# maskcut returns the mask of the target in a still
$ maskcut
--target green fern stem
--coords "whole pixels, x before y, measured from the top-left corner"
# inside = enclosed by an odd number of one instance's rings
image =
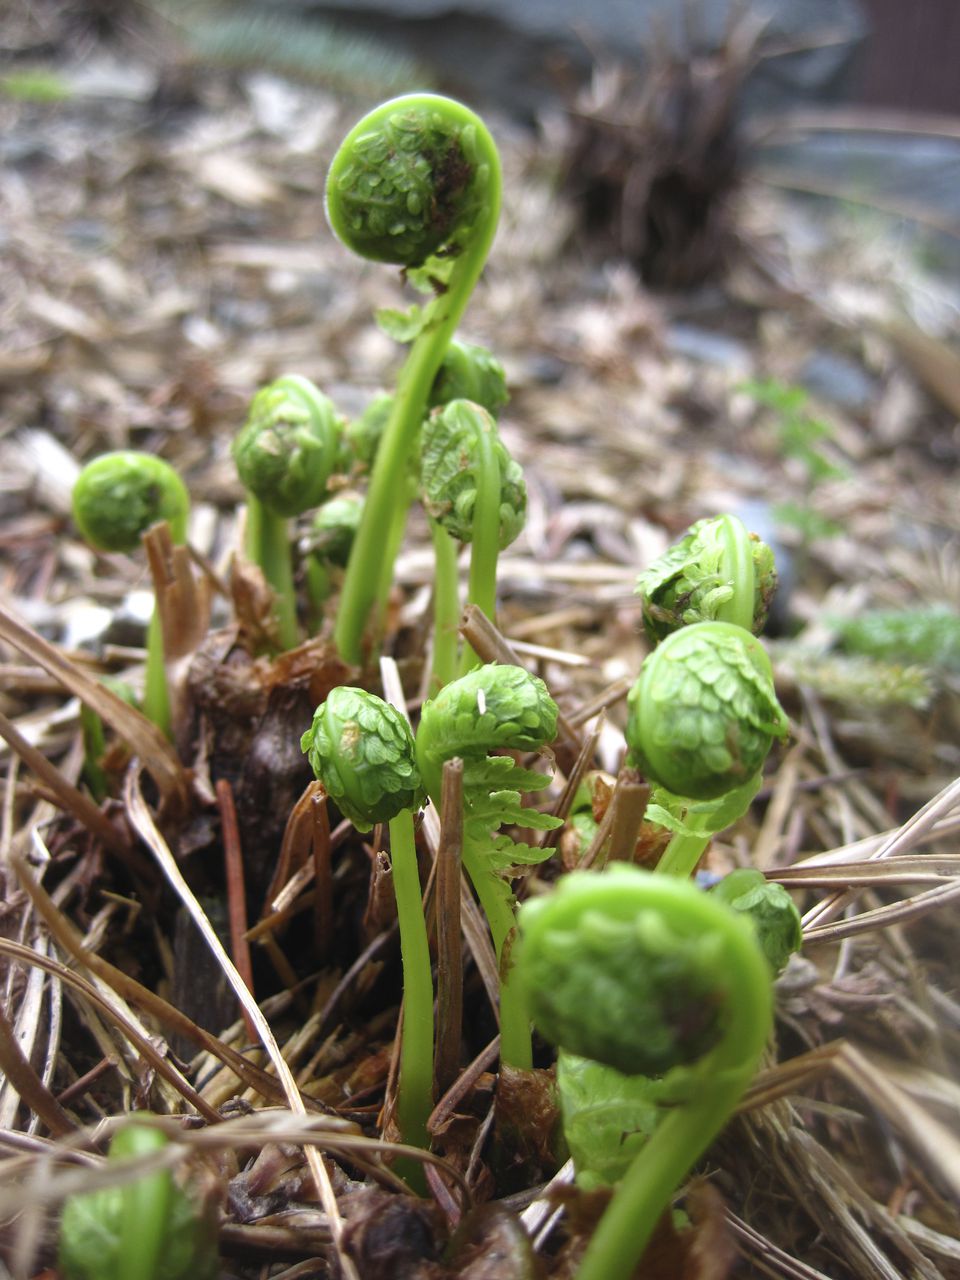
[[[686,824],[688,828],[704,827],[706,833],[702,836],[693,832],[673,834],[656,866],[657,873],[686,878],[691,877],[708,846],[713,832],[710,826],[710,817],[691,814],[686,817]]]
[[[287,518],[273,512],[249,491],[247,497],[246,547],[249,558],[263,569],[265,578],[276,594],[275,612],[281,649],[288,650],[296,647],[300,639],[295,607],[295,597]]]
[[[510,957],[510,944],[515,934],[516,918],[510,897],[503,893],[504,880],[485,864],[482,853],[465,842],[462,854],[462,861],[473,885],[489,925],[499,971],[500,1058],[503,1063],[518,1070],[531,1070],[533,1063],[530,1019],[523,990],[514,978],[513,967]]]
[[[426,1149],[431,1145],[426,1123],[432,1108],[434,1032],[430,951],[423,911],[414,835],[413,815],[408,811],[402,811],[389,822],[391,861],[399,924],[404,993],[403,1032],[401,1040],[397,1118],[404,1142]],[[420,1161],[411,1161],[403,1166],[403,1175],[415,1190],[425,1194],[426,1186]]]
[[[460,610],[458,587],[458,544],[437,521],[431,520],[430,524],[434,550],[434,617],[432,671],[430,692],[431,696],[455,678],[457,665],[458,629]]]
[[[146,644],[147,648],[143,704],[143,713],[168,737],[172,737],[172,722],[169,692],[165,666],[162,625],[162,620],[158,607],[155,603],[147,629]]]
[[[481,430],[476,433],[477,463],[476,468],[477,490],[472,525],[471,552],[467,597],[467,602],[477,605],[493,622],[496,616],[496,577],[500,543],[501,472],[494,446],[493,432]],[[464,644],[461,656],[459,674],[464,675],[481,661],[469,645]]]
[[[733,587],[733,596],[717,609],[717,620],[732,623],[752,633],[754,623],[756,580],[753,543],[741,521],[737,517],[721,516],[720,521],[724,553],[720,570],[720,578],[730,582]]]

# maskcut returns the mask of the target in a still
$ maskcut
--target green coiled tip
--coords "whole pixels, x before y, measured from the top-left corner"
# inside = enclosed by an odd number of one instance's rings
[[[327,219],[338,238],[352,251],[368,259],[410,267],[418,266],[442,249],[455,252],[464,233],[468,233],[487,202],[490,155],[483,156],[477,142],[481,131],[490,139],[478,117],[456,101],[436,95],[416,94],[394,99],[370,112],[348,133],[332,161],[326,185]],[[493,160],[497,152],[489,140]]]
[[[417,736],[417,749],[425,775],[438,769],[444,761],[459,756],[466,758],[482,756],[499,749],[530,751],[549,743],[556,735],[558,709],[542,680],[520,667],[507,664],[484,664],[449,684],[423,706]]]
[[[678,795],[703,800],[716,798],[744,784],[760,771],[774,739],[787,737],[790,725],[776,698],[769,659],[759,641],[740,627],[723,622],[701,622],[672,633],[644,660],[640,675],[629,694],[626,733],[630,762],[655,782]]]
[[[318,505],[326,496],[328,480],[339,458],[342,423],[332,402],[307,379],[295,374],[280,378],[258,391],[251,402],[247,421],[233,443],[232,450],[238,473],[245,488],[273,513],[282,517],[292,517]]]
[[[480,405],[495,417],[509,399],[504,368],[499,360],[487,349],[479,345],[454,339],[448,347],[430,392],[428,406],[432,409],[458,399],[468,400]]]
[[[316,512],[311,523],[309,544],[311,553],[323,563],[342,567],[346,565],[363,510],[363,499],[356,494],[342,494],[325,502]]]
[[[189,495],[181,479],[169,464],[152,455],[134,451],[118,451],[101,455],[82,469],[74,485],[72,496],[73,517],[81,534],[90,545],[101,551],[126,552],[136,549],[142,536],[153,524],[165,520],[169,522],[174,542],[184,542],[189,508]]]
[[[621,864],[602,872],[572,872],[562,878],[550,895],[523,903],[519,914],[520,939],[513,956],[535,1025],[555,1045],[630,1075],[660,1075],[676,1066],[692,1064],[719,1044],[727,1026],[735,979],[727,971],[726,955],[731,936],[755,951],[750,926],[690,883]]]
[[[366,407],[360,417],[350,422],[346,429],[346,438],[357,461],[368,469],[372,466],[393,408],[394,398],[392,394],[384,392],[377,395]]]
[[[481,434],[489,439],[500,473],[499,548],[503,551],[522,531],[526,516],[527,494],[521,467],[510,455],[500,439],[495,420],[487,410],[469,400],[454,400],[432,412],[423,425],[421,448],[421,487],[424,506],[430,516],[441,524],[451,536],[462,542],[471,541],[478,486],[478,472],[482,463]]]
[[[644,630],[654,644],[681,627],[704,621],[728,621],[747,626],[757,635],[763,629],[778,584],[772,548],[748,531],[736,516],[724,515],[696,521],[674,545],[638,576],[635,591],[642,597]],[[750,597],[744,604],[736,597],[746,589]],[[737,582],[737,577],[746,570],[748,582]]]
[[[301,746],[315,774],[339,809],[361,832],[378,823],[389,821],[402,811],[417,809],[425,798],[417,765],[413,736],[407,721],[398,710],[377,696],[359,688],[340,686],[316,709],[310,729],[301,737]]]
[[[791,955],[799,951],[803,941],[801,918],[798,909],[787,891],[781,884],[768,880],[758,869],[742,868],[730,872],[708,891],[713,896],[750,920],[756,932],[757,939],[774,975],[783,971]]]

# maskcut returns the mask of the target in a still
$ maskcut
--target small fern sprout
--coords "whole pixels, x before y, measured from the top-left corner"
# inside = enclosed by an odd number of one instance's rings
[[[359,688],[340,686],[316,709],[310,729],[302,737],[301,746],[327,794],[361,832],[378,823],[389,823],[390,849],[397,906],[403,969],[404,1013],[397,1109],[398,1124],[404,1141],[425,1148],[429,1146],[426,1122],[432,1108],[433,1050],[433,990],[428,938],[424,919],[412,814],[420,807],[423,795],[412,733],[403,715],[382,699]]]
[[[384,431],[393,409],[394,396],[387,392],[380,392],[367,405],[359,417],[351,421],[345,429],[346,439],[351,451],[354,463],[361,472],[369,471],[377,454]]]
[[[775,695],[771,664],[760,641],[738,625],[722,622],[699,622],[672,633],[644,660],[639,677],[629,694],[626,733],[629,761],[666,792],[647,815],[673,831],[657,870],[682,877],[692,874],[712,835],[738,819],[746,811],[760,785],[762,767],[774,739],[786,737],[790,725]]]
[[[167,520],[173,543],[182,545],[186,541],[189,495],[181,479],[170,465],[156,456],[136,451],[116,451],[99,456],[81,470],[72,491],[72,509],[75,522],[84,539],[98,551],[127,552],[137,549],[143,534],[154,524]],[[148,629],[144,713],[169,736],[171,731],[169,690],[165,670],[161,618],[155,607]]]
[[[58,1263],[66,1280],[102,1280],[107,1276],[120,1280],[212,1280],[219,1273],[215,1227],[191,1196],[176,1184],[169,1169],[159,1169],[98,1190],[76,1194],[65,1201],[61,1219]],[[165,1149],[169,1141],[163,1131],[137,1121],[119,1130],[112,1140],[107,1161],[112,1164],[148,1157]]]
[[[439,807],[443,762],[456,757],[463,759],[464,829],[462,859],[487,918],[500,967],[501,1057],[506,1064],[528,1070],[532,1064],[530,1026],[525,1006],[513,977],[509,946],[515,930],[514,902],[509,881],[518,866],[542,861],[551,851],[522,844],[497,831],[506,825],[545,830],[561,825],[560,820],[521,804],[522,794],[547,786],[548,777],[516,765],[510,756],[490,754],[500,750],[535,751],[552,741],[556,734],[558,710],[542,681],[522,668],[509,665],[486,664],[448,684],[423,707],[416,737],[417,758],[423,783],[433,803]]]
[[[513,460],[500,439],[494,417],[486,410],[469,400],[455,400],[433,411],[424,425],[421,450],[421,494],[426,512],[451,538],[472,544],[467,599],[493,619],[496,609],[496,574],[499,552],[507,547],[522,530],[526,513],[526,489],[520,465]],[[476,660],[470,651],[464,651],[464,668]],[[436,533],[434,539],[439,566],[441,552]],[[440,682],[450,677],[439,670]]]
[[[72,495],[73,516],[81,535],[96,549],[113,552],[131,552],[139,546],[141,537],[152,525],[164,520],[169,523],[173,541],[181,545],[186,539],[186,526],[189,510],[189,496],[181,479],[170,465],[156,456],[136,451],[118,451],[99,456],[82,469],[75,483]]]
[[[695,522],[680,540],[637,577],[636,592],[642,597],[644,626],[650,640],[655,644],[680,627],[703,621],[730,621],[758,635],[763,628],[778,583],[773,553],[769,546],[747,530],[737,516],[723,515]]]
[[[775,976],[784,970],[791,955],[799,951],[803,940],[800,913],[786,889],[779,882],[768,880],[758,869],[743,867],[730,872],[709,890],[710,894],[750,920],[754,927],[758,942]]]
[[[450,343],[432,387],[428,403],[430,409],[445,405],[455,400],[468,400],[479,405],[496,418],[509,398],[503,365],[490,351],[479,345],[455,339]]]
[[[339,460],[343,424],[330,400],[306,378],[289,374],[260,389],[253,398],[246,423],[233,442],[232,450],[239,477],[247,492],[247,551],[276,593],[276,614],[282,648],[294,648],[299,640],[287,519],[318,505],[326,497],[328,481]]]
[[[703,622],[687,626],[667,637],[644,661],[639,676],[628,696],[627,738],[630,762],[672,793],[701,800],[716,798],[745,784],[760,771],[774,739],[786,737],[790,726],[774,692],[771,664],[760,642],[738,625],[720,622]]]
[[[576,1280],[629,1280],[673,1191],[724,1126],[755,1072],[772,1026],[771,973],[748,921],[687,881],[619,864],[600,873],[576,871],[563,877],[552,894],[523,904],[514,962],[536,1027],[558,1047],[631,1076],[664,1077],[653,1096],[667,1104],[657,1124],[628,1167],[584,1254]]]
[[[410,465],[434,380],[489,251],[498,222],[501,193],[501,169],[495,144],[480,118],[460,103],[438,95],[416,94],[390,100],[367,115],[349,132],[331,164],[326,187],[327,218],[338,237],[359,256],[403,266],[416,282],[436,292],[408,330],[414,341],[399,378],[390,414],[373,465],[364,513],[344,583],[334,636],[340,655],[350,663],[362,660],[366,628],[380,626],[394,556],[400,543],[410,495],[398,481]]]

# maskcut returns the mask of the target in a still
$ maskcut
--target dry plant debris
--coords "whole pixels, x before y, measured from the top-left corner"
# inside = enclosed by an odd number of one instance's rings
[[[572,1193],[546,1147],[503,1169],[494,1142],[495,1026],[484,991],[497,988],[493,955],[469,894],[460,899],[466,948],[464,1040],[445,1068],[426,1203],[412,1202],[387,1164],[399,992],[393,899],[377,844],[325,824],[296,745],[314,704],[348,675],[319,639],[273,663],[248,655],[269,614],[254,580],[225,585],[238,532],[230,442],[255,387],[291,367],[316,380],[352,415],[377,392],[397,353],[369,317],[403,287],[341,253],[326,230],[319,191],[328,159],[359,105],[255,71],[237,77],[175,62],[132,22],[120,45],[77,34],[77,7],[46,4],[11,26],[9,49],[54,48],[69,96],[57,103],[1,95],[0,461],[3,975],[0,1201],[3,1257],[13,1275],[35,1276],[52,1263],[57,1204],[71,1191],[109,1177],[101,1154],[114,1117],[149,1105],[173,1140],[163,1158],[194,1178],[217,1210],[227,1274],[397,1276],[569,1275],[598,1205]],[[527,531],[501,561],[501,638],[548,682],[584,755],[561,760],[568,778],[592,764],[619,769],[624,691],[644,651],[633,579],[695,517],[729,507],[770,523],[771,499],[798,504],[832,524],[828,535],[777,534],[788,566],[777,673],[795,730],[753,812],[711,846],[712,872],[751,861],[792,889],[806,914],[805,948],[777,984],[778,1051],[684,1200],[694,1225],[692,1249],[665,1229],[646,1274],[700,1277],[759,1276],[948,1280],[960,1275],[956,922],[960,812],[957,668],[928,667],[922,702],[861,696],[879,673],[842,666],[838,623],[874,608],[960,607],[955,351],[957,295],[879,221],[811,210],[748,182],[734,205],[741,254],[723,282],[692,295],[651,296],[625,264],[589,266],[568,248],[572,213],[550,185],[554,152],[494,120],[509,177],[504,225],[467,328],[504,358],[513,394],[502,433],[529,476]],[[141,678],[145,560],[89,552],[69,524],[69,489],[80,464],[106,448],[143,447],[173,461],[192,492],[193,581],[212,596],[212,637],[186,634],[192,729],[174,753],[98,677]],[[861,400],[812,399],[837,470],[813,489],[801,459],[785,450],[782,418],[742,389],[747,378],[799,384],[815,354],[861,371]],[[429,572],[426,528],[416,527],[398,566],[384,685],[417,694]],[[117,797],[94,811],[83,779],[78,698],[96,707],[114,733],[107,761]],[[238,843],[255,918],[226,920],[224,855],[237,871]],[[436,856],[442,829],[432,813],[421,831],[425,857]],[[452,900],[447,848],[435,891]]]

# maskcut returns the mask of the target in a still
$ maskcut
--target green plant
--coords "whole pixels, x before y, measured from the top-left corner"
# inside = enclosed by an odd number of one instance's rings
[[[775,696],[771,664],[760,641],[742,628],[728,622],[699,622],[672,633],[645,658],[638,678],[628,695],[627,758],[662,789],[647,816],[675,831],[658,869],[683,876],[692,872],[711,834],[742,816],[759,787],[762,766],[774,739],[786,737],[790,725]]]
[[[305,377],[287,374],[257,392],[251,403],[247,421],[233,443],[233,454],[239,476],[247,492],[247,554],[261,569],[276,594],[275,610],[281,647],[289,650],[300,642],[287,519],[322,503],[327,493],[328,481],[338,461],[343,424],[330,400]]]
[[[452,669],[456,637],[455,624],[459,611],[456,589],[455,554],[443,545],[443,536],[471,544],[471,554],[467,600],[479,606],[491,619],[496,614],[496,577],[498,554],[515,539],[523,527],[526,511],[526,490],[519,464],[513,461],[498,435],[496,423],[490,411],[468,400],[458,399],[434,410],[423,425],[421,452],[421,487],[424,506],[431,519],[437,564],[434,658],[434,678],[441,685],[454,677]],[[465,670],[478,661],[471,651],[465,646],[462,664]],[[451,644],[451,618],[454,624]]]
[[[628,1167],[584,1254],[576,1280],[628,1280],[677,1185],[720,1131],[755,1072],[772,1026],[771,973],[749,923],[722,903],[682,880],[619,864],[600,873],[574,872],[563,877],[551,895],[525,903],[520,909],[520,939],[514,950],[514,964],[535,1025],[554,1045],[632,1076],[661,1077],[655,1094],[664,1111]]]
[[[0,77],[0,94],[17,101],[37,103],[57,103],[68,100],[74,94],[70,83],[54,70],[38,67],[9,71]]]
[[[352,663],[362,659],[365,628],[379,626],[396,552],[402,537],[410,494],[401,480],[408,472],[433,382],[490,249],[499,216],[501,181],[499,156],[489,132],[475,113],[448,98],[422,94],[393,99],[365,116],[348,134],[331,164],[326,187],[328,220],[338,237],[359,256],[403,266],[413,283],[435,295],[422,307],[414,307],[406,319],[405,337],[414,341],[401,373],[372,469],[364,512],[347,569],[333,638],[342,657]]]
[[[921,664],[943,671],[960,671],[960,615],[954,607],[945,603],[933,603],[897,610],[868,610],[846,619],[828,619],[840,638],[843,647],[851,652],[883,660],[898,660]]]
[[[722,621],[736,624],[758,635],[762,631],[778,581],[772,550],[754,534],[750,534],[736,515],[722,515],[693,523],[681,539],[638,576],[635,590],[642,598],[644,628],[654,645],[682,626],[701,621]]]
[[[81,702],[79,717],[84,750],[83,777],[92,796],[100,804],[110,793],[109,783],[103,764],[107,750],[106,734],[103,719],[90,707]],[[134,691],[130,685],[121,680],[106,676],[101,678],[101,683],[131,706],[137,706],[137,699]]]
[[[508,878],[517,866],[542,861],[552,851],[519,843],[497,831],[506,824],[544,831],[560,825],[559,820],[522,805],[522,793],[541,789],[550,780],[543,775],[520,767],[509,756],[490,754],[498,750],[533,751],[554,740],[558,710],[541,680],[517,666],[486,664],[450,683],[424,705],[416,737],[416,752],[422,781],[433,803],[439,807],[443,762],[458,756],[464,760],[463,787],[464,821],[462,859],[488,921],[500,967],[501,1057],[506,1064],[526,1070],[532,1066],[530,1027],[525,1005],[514,981],[509,945],[515,930],[514,902]]]
[[[174,469],[160,458],[136,451],[117,451],[97,457],[82,469],[73,487],[72,508],[75,522],[81,534],[91,546],[101,551],[128,552],[136,549],[143,534],[155,523],[167,520],[173,542],[182,545],[186,539],[189,498],[186,488]],[[148,628],[146,673],[143,706],[146,715],[169,736],[171,730],[169,694],[164,664],[162,626],[159,611],[155,608]]]
[[[312,519],[306,545],[305,577],[311,617],[311,625],[315,630],[319,625],[325,604],[333,589],[335,579],[347,563],[362,511],[363,501],[357,494],[345,493],[328,500],[321,505]]]
[[[127,1176],[125,1181],[95,1191],[74,1195],[65,1202],[62,1212],[58,1261],[66,1280],[212,1280],[218,1273],[215,1228],[198,1209],[195,1199],[176,1184],[168,1168]],[[141,1123],[131,1123],[118,1131],[110,1144],[108,1163],[135,1162],[165,1150],[169,1141],[163,1131]]]
[[[775,379],[746,381],[737,389],[772,412],[776,426],[778,447],[782,455],[800,464],[805,476],[805,502],[782,502],[774,505],[773,512],[779,523],[796,528],[805,542],[815,538],[830,537],[842,532],[842,526],[812,508],[811,501],[818,487],[827,480],[846,478],[847,469],[831,458],[822,446],[833,440],[834,432],[830,424],[808,413],[809,394],[801,387],[790,385]]]
[[[769,880],[756,868],[738,868],[728,874],[709,890],[712,895],[749,919],[753,925],[758,941],[774,975],[779,974],[785,968],[790,956],[799,950],[802,944],[802,927],[800,914],[786,889],[779,883]]]
[[[329,797],[361,832],[378,823],[389,823],[391,861],[399,922],[404,992],[404,1013],[397,1109],[398,1124],[404,1141],[425,1148],[429,1146],[426,1122],[432,1108],[433,1044],[433,989],[428,938],[423,911],[412,815],[419,808],[423,794],[412,733],[402,714],[380,698],[361,689],[339,685],[315,711],[311,727],[302,737],[301,746]]]
[[[482,407],[496,419],[509,398],[505,372],[500,361],[485,347],[453,338],[448,346],[433,384],[428,401],[428,408],[433,409],[456,400],[468,400]]]

